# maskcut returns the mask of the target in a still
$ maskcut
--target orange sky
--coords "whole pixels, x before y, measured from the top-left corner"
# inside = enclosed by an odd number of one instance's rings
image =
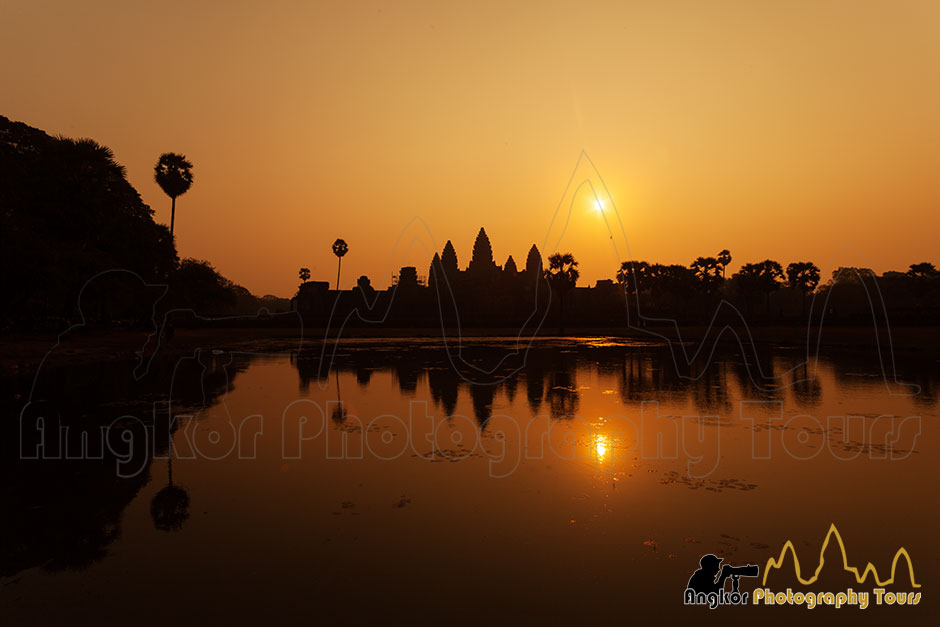
[[[91,137],[111,147],[159,221],[169,223],[169,201],[152,180],[153,166],[161,151],[183,152],[195,163],[195,186],[178,201],[176,228],[180,255],[210,259],[222,273],[256,293],[293,294],[299,266],[311,267],[315,279],[335,281],[336,263],[329,246],[337,236],[349,242],[341,283],[348,288],[361,273],[385,287],[391,270],[407,262],[426,274],[430,256],[421,241],[453,242],[465,267],[477,229],[486,226],[499,264],[511,253],[521,267],[531,243],[572,251],[581,263],[583,285],[613,275],[618,257],[680,263],[730,247],[735,268],[745,261],[813,259],[827,273],[835,265],[868,265],[881,272],[924,260],[939,262],[936,251],[940,222],[940,6],[939,2],[645,2],[494,3],[391,2],[58,2],[6,0],[0,8],[0,113],[55,134]],[[606,181],[624,228],[612,238],[586,192],[574,199],[566,232],[549,234],[550,220],[583,149]],[[425,221],[427,234],[411,224],[415,216]]]

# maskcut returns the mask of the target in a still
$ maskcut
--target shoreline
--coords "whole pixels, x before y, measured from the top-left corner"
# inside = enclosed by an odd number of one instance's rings
[[[34,373],[48,353],[51,367],[99,363],[103,361],[137,359],[149,336],[145,332],[129,330],[83,331],[66,335],[57,347],[57,338],[51,335],[23,334],[0,336],[0,378]],[[161,352],[169,356],[183,356],[201,348],[230,351],[287,352],[321,345],[327,335],[324,329],[275,328],[182,328],[160,348]],[[875,350],[886,350],[889,330],[892,350],[908,353],[940,352],[940,326],[878,328],[877,338],[871,326],[832,326],[823,329],[819,345],[822,349]],[[592,339],[607,338],[648,343],[662,343],[666,341],[698,342],[706,338],[707,326],[691,326],[677,328],[653,327],[642,330],[618,328],[597,328],[571,329],[559,336],[556,329],[546,330],[536,335],[535,341]],[[386,341],[400,339],[434,340],[444,337],[440,328],[394,328],[377,330],[373,328],[345,328],[342,336],[365,348],[369,340]],[[754,326],[748,329],[754,344],[791,348],[807,347],[807,327]],[[513,341],[519,334],[519,329],[461,329],[461,337],[484,340]],[[713,328],[707,340],[723,346],[735,346],[739,341],[727,328],[719,333]],[[448,330],[446,338],[453,339],[458,335],[456,330]],[[814,343],[820,332],[814,327],[812,339]],[[526,343],[531,337],[531,330],[522,336]],[[329,339],[334,340],[337,334],[331,333]]]

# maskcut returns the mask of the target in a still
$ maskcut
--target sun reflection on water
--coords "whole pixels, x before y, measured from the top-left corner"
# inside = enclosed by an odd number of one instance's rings
[[[603,434],[594,434],[594,451],[597,461],[603,461],[606,459],[610,445],[608,436]]]

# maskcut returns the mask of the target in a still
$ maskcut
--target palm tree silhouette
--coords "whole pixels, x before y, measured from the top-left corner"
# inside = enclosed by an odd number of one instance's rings
[[[801,292],[801,315],[805,315],[805,308],[807,296],[816,288],[820,280],[820,270],[813,262],[795,262],[788,265],[786,271],[788,284],[791,288],[795,288]]]
[[[739,272],[732,276],[737,279],[741,289],[747,297],[748,304],[750,308],[750,300],[758,296],[763,296],[765,311],[769,306],[769,294],[781,287],[784,274],[783,269],[779,262],[768,259],[762,262],[744,264]]]
[[[732,259],[731,252],[727,249],[723,249],[718,253],[717,260],[721,267],[722,275],[723,280],[725,278],[726,274],[725,275],[726,268],[730,263]]]
[[[650,272],[649,274],[650,263],[643,261],[624,261],[617,272],[616,279],[624,291],[627,302],[627,312],[629,316],[631,309],[636,311],[637,318],[639,321],[639,302],[640,292],[648,287]]]
[[[339,290],[339,286],[342,257],[348,252],[348,246],[343,239],[337,239],[332,246],[332,251],[338,258],[338,267],[336,289]]]
[[[719,259],[712,257],[699,257],[690,264],[690,268],[694,273],[701,289],[707,294],[711,294],[716,291],[718,287],[724,279],[724,267]],[[721,276],[717,273],[721,271]]]
[[[574,288],[580,275],[577,268],[578,264],[571,253],[557,253],[549,256],[549,269],[545,271],[545,275],[552,289],[558,293],[560,298],[559,327],[559,334],[564,334],[564,313],[565,297],[568,291]]]
[[[309,268],[303,267],[299,271],[299,277],[304,284],[310,279],[311,273]]]
[[[175,218],[175,202],[177,197],[187,192],[193,181],[192,168],[193,164],[186,159],[184,155],[173,153],[164,153],[160,157],[155,167],[155,180],[161,188],[172,200],[170,233],[173,237]]]

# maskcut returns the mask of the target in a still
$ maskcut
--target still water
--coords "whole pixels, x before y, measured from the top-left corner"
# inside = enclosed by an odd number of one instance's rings
[[[627,624],[650,618],[718,623],[734,620],[825,623],[844,618],[872,624],[927,623],[940,573],[936,524],[938,512],[937,360],[897,355],[895,369],[863,354],[835,353],[808,360],[800,350],[764,347],[749,357],[730,350],[690,366],[666,346],[596,339],[546,340],[521,348],[509,340],[478,340],[459,347],[429,340],[361,341],[297,353],[200,351],[180,360],[156,360],[141,372],[137,364],[109,363],[41,372],[36,382],[8,382],[23,400],[4,415],[0,579],[1,624],[322,624],[355,623]],[[842,568],[843,555],[834,539],[824,553],[826,566],[811,586],[797,582],[791,554],[763,580],[767,564],[791,540],[805,580],[819,566],[821,545],[835,523],[848,565],[863,571],[869,561],[885,581],[899,547],[905,547],[922,597],[917,607],[828,608],[782,607],[684,607],[682,593],[702,554],[714,553],[731,565],[759,565],[760,578],[741,578],[741,590],[872,591],[872,574],[862,584]],[[907,562],[902,556],[888,590],[912,591]]]

